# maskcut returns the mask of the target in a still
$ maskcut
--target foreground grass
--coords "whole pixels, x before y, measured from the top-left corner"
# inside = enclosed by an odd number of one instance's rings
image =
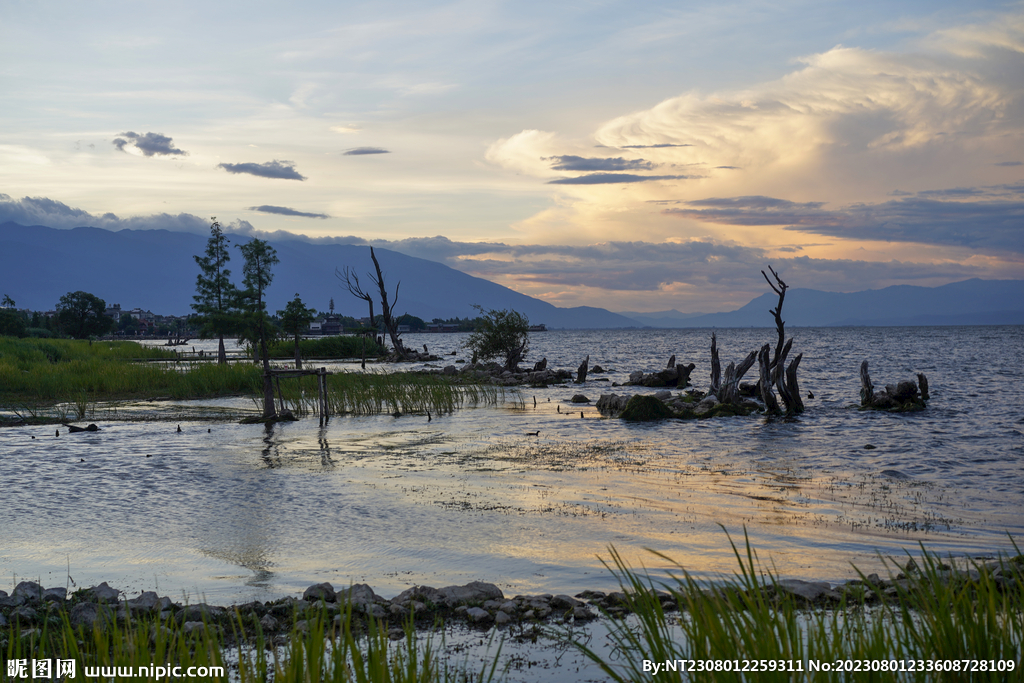
[[[614,681],[687,680],[745,681],[1019,681],[1024,621],[1021,587],[1024,557],[1005,561],[997,573],[979,565],[974,571],[954,572],[926,552],[920,569],[902,579],[878,581],[865,577],[829,607],[813,607],[783,590],[773,574],[761,565],[749,544],[736,554],[739,568],[733,579],[709,589],[697,583],[681,568],[675,580],[659,584],[627,567],[613,549],[613,572],[620,581],[622,601],[633,615],[608,617],[614,657],[607,661],[580,643],[575,643]],[[386,623],[353,613],[350,602],[336,614],[313,602],[301,612],[295,612],[287,635],[265,636],[256,617],[235,615],[201,625],[183,620],[181,612],[167,618],[127,616],[92,629],[73,628],[63,613],[38,619],[33,628],[12,625],[0,631],[0,651],[9,659],[73,659],[80,674],[86,666],[112,667],[175,666],[228,667],[231,679],[248,682],[303,683],[317,681],[414,682],[492,679],[498,670],[500,648],[489,652],[479,673],[443,666],[430,636],[418,639],[409,621],[399,642],[392,642]],[[655,676],[650,663],[662,665]]]
[[[615,681],[650,681],[654,662],[661,665],[657,680],[774,681],[1021,681],[1021,646],[1024,641],[1024,604],[1021,577],[1024,572],[1024,558],[1018,556],[1004,565],[1015,580],[1001,581],[987,570],[956,573],[934,556],[925,552],[920,570],[895,581],[872,581],[864,577],[835,604],[814,608],[783,589],[772,572],[760,564],[748,541],[742,554],[733,544],[739,567],[733,581],[710,590],[699,585],[678,563],[675,581],[662,587],[628,567],[613,549],[613,571],[622,586],[626,605],[635,615],[635,622],[614,618],[610,634],[621,657],[609,663],[583,645],[578,646]],[[668,616],[668,608],[680,610],[677,617]],[[677,662],[676,672],[664,663]]]
[[[40,628],[20,630],[12,626],[7,631],[3,651],[7,664],[22,662],[28,667],[24,678],[33,677],[31,661],[50,660],[51,675],[56,675],[61,662],[74,661],[74,678],[91,677],[112,681],[135,676],[144,680],[191,679],[246,682],[309,683],[324,681],[371,683],[424,683],[438,681],[488,681],[494,678],[496,666],[485,667],[477,674],[438,663],[430,636],[418,643],[412,624],[407,625],[403,639],[393,643],[386,625],[372,619],[365,623],[352,617],[351,606],[336,620],[324,609],[318,617],[298,623],[287,636],[265,637],[257,621],[247,625],[239,615],[229,631],[212,623],[188,622],[188,627],[172,618],[131,617],[91,628],[71,626],[67,618],[52,617]]]

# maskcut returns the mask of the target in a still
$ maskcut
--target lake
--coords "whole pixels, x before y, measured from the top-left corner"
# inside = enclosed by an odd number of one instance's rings
[[[881,569],[880,557],[920,552],[980,556],[1012,551],[1024,531],[1024,327],[793,328],[794,353],[804,353],[799,380],[808,410],[792,420],[757,416],[635,424],[600,417],[595,408],[568,403],[573,394],[646,393],[654,389],[616,387],[631,371],[663,368],[669,356],[697,365],[690,378],[694,388],[707,389],[710,369],[710,330],[551,331],[533,334],[527,360],[575,370],[585,356],[608,371],[590,376],[585,384],[522,389],[522,403],[464,409],[445,416],[332,417],[324,428],[315,417],[268,428],[208,418],[217,411],[254,407],[243,399],[101,407],[95,417],[101,432],[55,436],[52,425],[0,429],[0,568],[5,584],[33,578],[49,586],[89,586],[102,581],[128,591],[150,590],[222,604],[299,594],[309,584],[366,582],[387,598],[414,584],[441,586],[480,580],[497,584],[507,594],[611,589],[615,582],[602,564],[612,545],[630,561],[660,575],[671,565],[645,548],[665,553],[701,579],[732,573],[736,565],[729,539],[742,545],[745,531],[759,556],[785,577],[839,581],[855,577],[851,563],[867,572]],[[933,395],[925,412],[899,415],[858,411],[859,365],[866,358],[876,386],[926,373]],[[774,329],[717,330],[723,365],[776,338]],[[408,346],[453,355],[433,367],[466,358],[460,334],[405,335]],[[180,421],[138,421],[145,415],[180,416]]]

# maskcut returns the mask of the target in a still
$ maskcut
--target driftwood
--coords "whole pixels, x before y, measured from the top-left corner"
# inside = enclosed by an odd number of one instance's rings
[[[739,389],[740,381],[746,372],[751,368],[758,358],[758,352],[752,351],[748,355],[737,367],[732,362],[727,366],[724,375],[719,391],[716,395],[721,403],[726,403],[736,405],[740,403],[740,393]]]
[[[761,349],[758,355],[760,380],[759,385],[762,402],[764,403],[766,412],[770,414],[776,414],[780,412],[779,404],[772,389],[771,372],[770,366],[771,362],[770,358],[771,352],[769,344],[765,344]]]
[[[669,359],[667,365],[665,367],[670,369],[675,367],[676,363],[676,356],[673,354]]]
[[[860,393],[862,410],[884,410],[892,412],[910,412],[924,409],[929,396],[927,379],[923,373],[917,373],[917,382],[910,380],[901,381],[894,385],[889,383],[884,389],[876,392],[868,371],[868,361],[864,360],[861,365],[860,370],[861,388]]]
[[[578,368],[576,383],[581,384],[585,381],[587,376],[589,365],[589,354]]]

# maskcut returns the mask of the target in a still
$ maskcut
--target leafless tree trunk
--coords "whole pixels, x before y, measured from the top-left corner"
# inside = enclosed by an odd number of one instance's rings
[[[371,258],[375,266],[376,274],[374,281],[378,287],[381,299],[382,309],[382,316],[386,330],[391,339],[396,355],[401,358],[405,358],[407,353],[397,330],[397,322],[393,316],[393,311],[398,299],[398,290],[400,286],[400,282],[396,284],[394,302],[389,305],[388,300],[388,294],[385,283],[385,279],[372,247],[370,247]]]
[[[778,294],[779,298],[776,308],[770,310],[775,320],[778,334],[774,355],[768,367],[771,371],[770,382],[776,386],[789,414],[802,412],[804,408],[799,392],[796,376],[797,370],[802,354],[798,355],[788,370],[785,366],[785,362],[793,342],[792,338],[786,341],[785,336],[784,321],[781,314],[788,286],[769,265],[769,270],[775,279],[774,283],[762,269],[761,273],[771,288]],[[762,385],[765,380],[762,373]],[[761,391],[764,396],[764,385]],[[768,393],[772,393],[769,386]],[[776,412],[778,407],[776,402]]]

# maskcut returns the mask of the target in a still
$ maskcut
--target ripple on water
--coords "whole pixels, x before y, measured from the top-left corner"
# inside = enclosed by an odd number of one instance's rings
[[[982,358],[959,347],[973,338],[961,329],[905,330],[793,330],[803,354],[800,385],[817,396],[799,419],[730,418],[696,423],[631,424],[600,419],[592,407],[569,406],[568,398],[579,390],[593,398],[611,390],[608,383],[526,390],[538,406],[469,409],[428,421],[418,416],[333,418],[325,429],[310,419],[273,428],[182,420],[179,434],[174,423],[105,421],[100,432],[53,437],[52,426],[0,430],[4,500],[0,521],[7,542],[0,552],[0,571],[63,586],[68,569],[79,585],[106,580],[126,587],[186,590],[227,601],[295,592],[315,581],[368,582],[385,595],[412,585],[494,581],[510,592],[565,592],[613,585],[598,559],[612,543],[630,560],[662,571],[667,565],[642,549],[652,547],[682,561],[697,577],[732,572],[735,561],[721,524],[739,541],[745,529],[756,549],[787,575],[832,579],[849,578],[851,560],[865,569],[877,568],[876,550],[895,555],[922,542],[937,552],[986,552],[1010,548],[1007,532],[1019,538],[1022,473],[1020,329],[989,328],[991,353]],[[638,366],[659,367],[671,353],[698,364],[693,379],[700,388],[708,371],[708,331],[632,331],[537,334],[531,358],[546,355],[553,366],[575,367],[587,352],[617,382]],[[878,384],[926,370],[935,396],[924,414],[894,415],[856,412],[859,362],[867,356]],[[726,362],[763,342],[769,330],[719,330]],[[439,334],[424,341],[439,352],[458,341]]]

